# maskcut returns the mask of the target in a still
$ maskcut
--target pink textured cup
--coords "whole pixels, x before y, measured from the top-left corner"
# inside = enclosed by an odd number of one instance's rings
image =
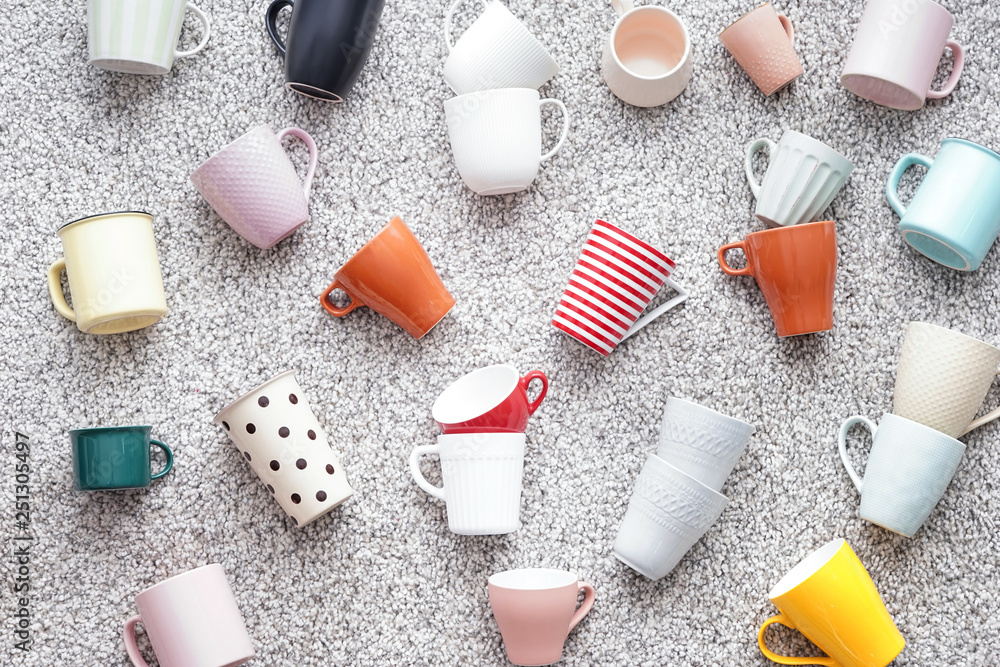
[[[961,46],[949,37],[954,18],[945,8],[932,0],[871,0],[866,7],[841,76],[841,84],[854,94],[880,105],[900,110],[915,110],[921,108],[927,98],[936,99],[947,97],[955,87],[964,67],[964,52]],[[946,47],[953,51],[954,61],[950,77],[939,91],[930,87]]]
[[[588,584],[579,581],[575,574],[555,569],[529,568],[496,573],[489,578],[489,597],[492,609],[503,638],[508,659],[512,663],[524,666],[548,665],[559,661],[562,657],[563,646],[569,633],[592,609],[595,599],[595,589]],[[586,593],[582,604],[577,608],[579,591]]]
[[[135,625],[141,623],[146,631],[160,667],[236,667],[254,658],[255,652],[222,565],[210,564],[173,577],[151,587],[136,596],[136,603],[139,613],[125,622],[124,639],[128,655],[135,667],[149,667],[139,651],[135,636]]]
[[[793,26],[785,15],[777,13],[770,3],[766,3],[734,22],[719,35],[719,39],[765,95],[770,95],[784,88],[803,73],[803,68],[793,47]]]
[[[318,160],[317,150],[313,140],[303,129],[288,127],[275,135],[266,124],[253,129],[222,149],[197,168],[189,178],[213,208],[238,234],[257,247],[264,249],[271,247],[290,235],[309,219],[308,199]],[[310,154],[310,160],[304,183],[300,181],[280,141],[289,134],[305,142]]]

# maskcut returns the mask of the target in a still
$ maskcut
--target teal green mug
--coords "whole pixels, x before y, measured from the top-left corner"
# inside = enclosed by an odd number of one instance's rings
[[[79,429],[69,431],[71,441],[74,482],[74,489],[84,491],[111,490],[147,488],[153,480],[161,478],[171,470],[173,463],[173,454],[170,448],[162,442],[150,438],[151,426],[128,426],[118,427]],[[166,465],[158,472],[153,475],[151,468],[150,444],[161,448],[166,456]]]

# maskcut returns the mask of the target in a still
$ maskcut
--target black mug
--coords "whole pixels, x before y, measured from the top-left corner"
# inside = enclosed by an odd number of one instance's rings
[[[370,53],[385,0],[273,0],[267,11],[265,21],[267,31],[285,58],[286,87],[306,96],[326,101],[340,102],[353,87]],[[293,8],[285,44],[278,36],[276,22],[279,12],[288,5]]]

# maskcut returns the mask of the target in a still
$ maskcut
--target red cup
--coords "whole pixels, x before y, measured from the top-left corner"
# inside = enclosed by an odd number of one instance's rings
[[[515,367],[507,365],[492,365],[469,373],[450,385],[437,399],[432,408],[432,415],[444,434],[483,432],[524,432],[529,418],[538,408],[546,395],[548,384],[545,374],[537,370],[531,371],[521,377]],[[535,401],[529,402],[527,395],[528,386],[534,380],[540,380],[542,384],[541,390]]]

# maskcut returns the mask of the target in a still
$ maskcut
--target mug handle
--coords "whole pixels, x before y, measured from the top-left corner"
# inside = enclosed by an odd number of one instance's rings
[[[543,162],[555,155],[561,148],[567,137],[569,126],[569,117],[568,112],[565,106],[561,101],[553,99],[544,99],[540,101],[539,106],[541,107],[547,104],[551,104],[556,106],[561,110],[563,117],[563,128],[559,139],[557,143],[549,152],[542,155],[539,161]]]
[[[352,295],[335,279],[331,285],[324,291],[321,297],[321,304],[326,311],[332,315],[338,317],[342,317],[346,315],[363,304]],[[328,299],[329,295],[336,289],[340,289],[345,292],[351,301],[345,308],[338,308]]]
[[[777,17],[782,26],[786,33],[790,42],[794,42],[794,29],[792,23],[788,17],[782,13],[778,13]]]
[[[211,33],[211,26],[210,21],[205,13],[192,3],[188,2],[187,8],[193,12],[203,25],[203,36],[200,42],[192,49],[188,51],[175,51],[175,58],[182,58],[194,55],[202,50],[208,43]]]
[[[869,431],[873,439],[873,445],[877,426],[870,420],[862,416],[852,416],[843,422],[839,432],[838,443],[839,455],[851,479],[860,494],[863,490],[863,480],[857,473],[851,464],[847,453],[846,444],[847,435],[851,428],[858,424],[863,424]]]
[[[157,440],[151,439],[150,444],[157,446],[163,451],[166,456],[166,463],[162,470],[150,476],[153,481],[161,478],[167,474],[172,468],[174,458],[172,450],[162,442]]]
[[[591,610],[594,604],[596,597],[595,589],[589,584],[585,582],[578,582],[578,593],[581,589],[585,594],[584,599],[570,621],[569,628],[571,632],[578,624]]]
[[[932,166],[933,160],[925,156],[914,153],[910,153],[905,155],[897,162],[889,176],[886,187],[886,196],[891,206],[901,218],[904,216],[906,209],[902,204],[898,195],[898,184],[904,172],[910,167],[916,165],[921,165],[928,169]]]
[[[76,321],[76,316],[74,311],[68,304],[62,289],[61,280],[61,275],[66,267],[66,263],[65,258],[60,258],[51,265],[48,270],[48,286],[51,301],[59,314],[71,321]]]
[[[280,144],[284,137],[290,135],[298,138],[306,145],[309,151],[309,163],[306,175],[303,184],[303,190],[308,203],[312,183],[318,164],[318,152],[314,141],[310,135],[300,128],[294,127],[289,127],[282,130],[277,134],[277,138]]]
[[[755,199],[759,198],[761,188],[761,184],[756,181],[753,168],[753,157],[757,152],[766,147],[769,159],[773,156],[778,144],[766,138],[758,138],[749,144],[746,150],[745,163],[745,172],[752,192]]]
[[[294,7],[294,0],[273,0],[266,11],[265,20],[265,27],[270,37],[277,47],[283,56],[286,52],[286,46],[279,36],[276,23],[278,14],[286,7]]]
[[[723,271],[730,276],[748,276],[752,275],[749,264],[741,269],[734,269],[725,261],[725,254],[728,250],[735,249],[739,249],[746,255],[747,253],[745,241],[741,241],[723,245],[718,251],[718,261]]]
[[[445,40],[449,53],[455,47],[451,42],[452,18],[454,13],[458,7],[465,0],[456,0],[445,13],[444,32]],[[483,0],[484,8],[489,8],[489,0]],[[288,1],[286,0],[275,0],[278,1]]]
[[[536,379],[542,381],[542,388],[537,398],[532,402],[528,406],[529,415],[532,415],[540,406],[547,392],[548,386],[547,376],[541,370],[532,370],[523,376],[520,381],[520,385],[526,393],[531,382]]]
[[[958,436],[960,437],[965,435],[973,430],[994,420],[1000,417],[1000,406],[998,408],[987,414],[976,419]],[[997,374],[1000,374],[999,370]]]
[[[621,16],[634,8],[633,0],[612,0],[612,4],[615,11],[618,16]]]
[[[127,653],[131,661],[135,667],[150,667],[143,658],[138,648],[135,636],[135,625],[142,620],[140,615],[135,615],[126,622],[124,629],[124,641]]]
[[[826,656],[808,657],[793,657],[777,655],[769,650],[765,644],[764,639],[764,633],[767,627],[775,623],[780,624],[790,629],[796,630],[797,629],[793,623],[783,615],[779,614],[768,619],[761,625],[758,635],[758,644],[761,651],[765,657],[774,662],[785,665],[824,665],[830,667],[838,667],[838,663],[831,658]]]
[[[655,319],[688,299],[690,294],[687,290],[671,279],[667,278],[664,283],[679,294],[649,313],[643,316],[632,325],[619,342],[623,342],[629,338]]]
[[[950,39],[946,43],[946,48],[951,48],[954,58],[953,67],[949,78],[941,90],[937,90],[929,89],[925,96],[930,99],[940,99],[949,95],[955,88],[962,73],[964,66],[964,50],[958,43]]]
[[[428,482],[421,472],[419,466],[419,457],[434,454],[439,454],[439,445],[434,445],[422,445],[418,446],[410,453],[409,460],[409,465],[412,476],[420,488],[430,495],[441,500],[445,500],[444,488],[435,486]]]

